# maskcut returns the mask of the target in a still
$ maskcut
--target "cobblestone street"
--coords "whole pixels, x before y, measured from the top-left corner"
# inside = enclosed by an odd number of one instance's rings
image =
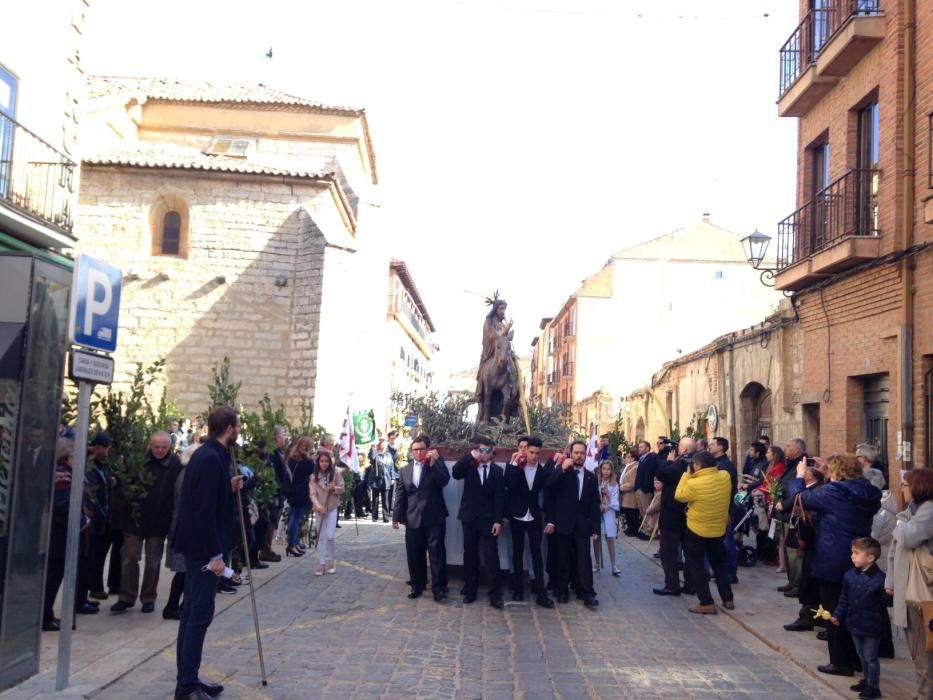
[[[491,700],[501,698],[788,698],[839,697],[834,691],[726,616],[700,617],[687,613],[688,599],[657,598],[650,592],[662,574],[653,562],[628,544],[618,546],[623,577],[615,580],[604,571],[595,578],[601,606],[595,613],[574,602],[552,611],[509,601],[503,613],[481,603],[463,607],[457,595],[441,606],[430,599],[406,600],[403,535],[384,524],[361,523],[359,537],[349,522],[339,531],[337,576],[313,577],[314,560],[310,555],[261,586],[258,596],[269,685],[262,689],[246,589],[214,619],[208,638],[202,670],[205,677],[225,683],[227,698],[455,698]],[[164,636],[148,658],[99,690],[86,693],[95,698],[169,698],[174,684],[174,647]],[[131,628],[142,616],[131,613],[119,622]],[[3,697],[28,697],[26,687]],[[117,620],[97,619],[93,622],[114,625]],[[455,593],[460,584],[455,577],[450,588]],[[736,593],[737,606],[742,607],[741,589]],[[159,621],[159,634],[170,624]]]

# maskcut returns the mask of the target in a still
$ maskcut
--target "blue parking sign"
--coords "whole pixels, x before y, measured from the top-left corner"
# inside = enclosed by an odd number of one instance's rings
[[[76,262],[71,297],[69,332],[69,342],[97,351],[112,352],[116,349],[122,277],[122,272],[116,267],[87,255],[79,255]]]

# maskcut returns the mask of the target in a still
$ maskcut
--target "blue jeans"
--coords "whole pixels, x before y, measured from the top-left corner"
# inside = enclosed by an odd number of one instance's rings
[[[187,694],[199,689],[199,674],[205,637],[213,618],[218,577],[211,572],[201,570],[208,563],[203,560],[185,557],[186,568],[184,598],[177,639],[177,665],[176,694]]]
[[[878,656],[878,652],[881,636],[871,636],[852,633],[851,635],[863,668],[863,676],[866,684],[872,688],[880,688],[880,665]]]
[[[306,520],[309,508],[305,507],[292,507],[288,526],[287,539],[289,548],[293,548],[297,546],[299,537],[299,532],[301,523]]]

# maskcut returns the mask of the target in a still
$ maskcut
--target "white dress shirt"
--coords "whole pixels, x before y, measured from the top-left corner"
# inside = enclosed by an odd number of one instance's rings
[[[527,467],[523,468],[516,465],[512,465],[523,470],[523,472],[530,492],[532,490],[534,481],[539,465],[535,465],[534,467]],[[520,518],[513,518],[519,521],[526,522],[531,522],[535,519],[531,516],[530,508],[526,510],[526,514]]]
[[[582,494],[584,479],[584,468],[579,468],[575,467],[576,475],[578,483],[578,501],[582,499]]]
[[[422,463],[415,461],[413,468],[412,482],[415,487],[418,488],[420,483],[423,467]]]

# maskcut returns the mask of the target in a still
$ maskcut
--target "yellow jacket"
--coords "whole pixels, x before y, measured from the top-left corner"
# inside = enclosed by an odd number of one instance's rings
[[[675,499],[687,504],[687,527],[695,534],[702,537],[713,538],[724,536],[730,512],[731,486],[731,479],[728,472],[719,470],[715,467],[701,469],[692,474],[688,471],[684,473],[676,488]]]

